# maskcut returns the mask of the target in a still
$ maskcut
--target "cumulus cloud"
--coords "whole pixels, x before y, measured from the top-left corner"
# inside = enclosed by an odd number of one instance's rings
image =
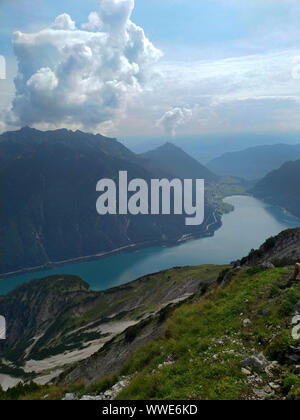
[[[189,122],[192,118],[193,112],[190,108],[184,107],[183,108],[179,107],[175,107],[167,111],[157,122],[157,126],[163,128],[168,135],[175,136],[178,128],[183,125]]]
[[[58,83],[58,81],[55,75],[50,68],[42,68],[39,70],[33,75],[31,77],[27,82],[26,84],[30,91],[31,90],[33,91],[31,92],[51,91],[57,87]]]
[[[75,23],[68,14],[64,13],[64,14],[58,16],[55,20],[52,26],[52,28],[56,29],[71,30],[75,30],[76,26],[75,27]]]
[[[83,24],[82,23],[82,28],[85,29],[93,31],[96,30],[100,30],[103,24],[99,15],[97,12],[91,12],[88,17],[88,22]]]
[[[18,31],[14,35],[14,46],[18,64],[18,73],[15,81],[16,93],[13,103],[11,118],[15,124],[39,125],[75,127],[94,130],[101,124],[111,124],[125,114],[128,103],[146,88],[151,75],[151,66],[163,55],[146,37],[143,30],[130,20],[135,0],[99,0],[99,10],[90,14],[87,22],[79,30],[70,16],[66,14],[58,16],[53,24],[39,32],[27,34]]]
[[[134,0],[99,0],[99,13],[101,17],[102,22],[106,28],[106,30],[115,32],[125,27],[130,19],[132,12],[134,8]]]

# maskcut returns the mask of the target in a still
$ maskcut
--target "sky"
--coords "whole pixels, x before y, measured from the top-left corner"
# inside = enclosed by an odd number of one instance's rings
[[[41,129],[69,128],[101,133],[112,136],[166,136],[171,137],[212,133],[290,132],[300,130],[300,0],[0,0],[0,54],[6,59],[6,80],[0,80],[0,132],[28,125]]]

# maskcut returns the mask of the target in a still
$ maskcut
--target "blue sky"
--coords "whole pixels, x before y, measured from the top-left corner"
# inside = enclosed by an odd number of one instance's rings
[[[133,18],[145,29],[147,34],[153,42],[161,43],[203,45],[232,42],[255,37],[263,31],[272,30],[277,27],[289,27],[294,26],[295,30],[299,22],[299,3],[295,1],[275,0],[242,0],[237,1],[225,0],[210,0],[206,1],[198,0],[137,0]],[[295,45],[295,39],[287,42]]]
[[[276,33],[280,31],[294,32],[294,36],[278,39],[277,44],[267,43],[262,47],[269,48],[276,48],[284,46],[299,47],[300,34],[297,30],[300,20],[300,2],[296,0],[142,0],[136,0],[132,18],[134,22],[143,27],[150,40],[159,46],[174,46],[174,45],[207,47],[207,45],[228,44],[244,40],[252,40],[263,32]],[[78,24],[84,23],[89,13],[97,8],[97,0],[1,0],[0,17],[1,53],[12,52],[10,40],[13,31],[18,30],[28,31],[51,22],[61,13],[69,13]]]
[[[287,131],[300,129],[298,118],[300,90],[297,70],[293,72],[293,66],[297,68],[300,54],[300,2],[296,0],[136,0],[130,20],[144,30],[149,41],[165,54],[157,60],[152,53],[153,74],[133,92],[131,81],[127,87],[128,73],[121,81],[119,73],[110,75],[111,79],[123,84],[122,90],[129,88],[124,98],[110,91],[109,95],[117,103],[113,113],[111,103],[109,111],[95,112],[95,96],[86,99],[86,109],[94,114],[93,124],[99,116],[99,124],[95,124],[93,131],[101,130],[113,135],[161,135],[165,130],[167,134],[193,134],[225,130],[229,132],[248,131]],[[8,76],[6,81],[0,80],[2,110],[6,111],[15,94],[13,80],[17,72],[17,64],[12,42],[13,31],[36,33],[52,24],[56,17],[64,13],[70,15],[79,30],[88,19],[90,12],[99,10],[97,0],[1,0],[0,11],[0,54],[7,58]],[[41,128],[49,128],[64,125],[71,120],[70,128],[76,128],[74,111],[79,116],[83,111],[62,108],[61,112],[66,114],[66,118],[59,119],[55,113],[44,116],[41,111],[37,121],[31,119],[28,112],[24,113],[25,101],[21,98],[14,112],[19,115],[14,124],[28,123]],[[26,102],[37,93],[32,91],[42,77],[53,82],[53,90],[64,83],[66,87],[70,82],[65,75],[60,78],[49,52],[49,66],[43,62],[43,68],[50,68],[45,73],[26,74],[31,90],[26,93]],[[19,52],[24,68],[26,59],[30,54],[22,39],[22,52]],[[8,119],[1,111],[2,129],[9,129]],[[90,123],[87,119],[81,122],[81,128]],[[146,79],[145,71],[136,80]],[[134,0],[112,0],[116,2],[131,2]],[[124,53],[120,49],[118,59]],[[79,88],[77,94],[84,96]],[[39,99],[42,92],[39,86]]]

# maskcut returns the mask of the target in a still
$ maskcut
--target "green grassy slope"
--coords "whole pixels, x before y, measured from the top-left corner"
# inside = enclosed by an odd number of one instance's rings
[[[286,269],[262,269],[260,266],[241,270],[231,270],[226,276],[232,281],[225,286],[211,285],[204,296],[197,295],[188,303],[184,304],[174,311],[161,338],[150,343],[134,352],[124,365],[118,375],[112,378],[107,378],[89,388],[82,385],[43,387],[36,391],[21,397],[27,399],[52,399],[60,398],[68,391],[97,394],[108,388],[117,381],[119,375],[136,375],[131,383],[119,394],[118,399],[165,399],[225,400],[234,399],[257,399],[256,391],[263,391],[272,380],[277,386],[277,390],[270,393],[268,398],[279,399],[287,398],[296,399],[300,397],[300,380],[296,373],[296,365],[287,358],[291,346],[300,345],[299,341],[294,340],[291,335],[292,329],[291,322],[294,312],[294,306],[300,299],[300,284],[295,284],[290,288],[283,290],[280,287],[290,275],[290,271]],[[270,361],[277,360],[279,364],[276,371],[271,378],[264,372],[253,372],[248,376],[242,372],[241,363],[244,358],[263,352]],[[245,323],[246,318],[251,322]]]
[[[176,310],[170,321],[164,336],[161,340],[153,342],[135,353],[126,364],[123,373],[139,372],[130,385],[119,395],[119,399],[246,399],[254,397],[253,386],[241,370],[241,361],[248,356],[264,351],[268,358],[282,362],[289,345],[296,344],[291,335],[291,320],[294,305],[300,298],[300,284],[284,291],[279,289],[278,279],[289,274],[283,269],[274,269],[261,271],[254,268],[233,273],[232,282],[225,288],[219,288],[202,300],[196,300],[191,304],[187,304]],[[283,368],[281,390],[284,394],[293,393],[300,396],[300,379],[293,375],[293,364]],[[173,364],[158,368],[162,364],[169,359],[174,360]],[[261,388],[267,381],[266,375],[262,374]],[[243,321],[248,318],[252,323],[244,328]]]

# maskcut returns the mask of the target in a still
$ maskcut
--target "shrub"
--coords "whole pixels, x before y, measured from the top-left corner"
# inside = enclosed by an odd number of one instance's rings
[[[267,357],[271,360],[276,360],[279,362],[284,362],[285,356],[289,348],[291,338],[285,335],[281,335],[274,338],[267,348],[266,353]]]
[[[283,380],[283,387],[284,391],[288,394],[289,398],[290,399],[295,400],[299,400],[300,396],[300,380],[296,375],[290,374],[286,374],[286,375]]]
[[[288,300],[284,300],[281,305],[279,310],[279,314],[284,317],[287,316],[291,315],[293,312],[293,304]]]
[[[28,383],[30,384],[24,384],[20,383],[14,387],[13,388],[9,388],[6,392],[0,387],[0,400],[17,400],[21,397],[29,393],[32,393],[38,391],[41,387],[33,382]]]

